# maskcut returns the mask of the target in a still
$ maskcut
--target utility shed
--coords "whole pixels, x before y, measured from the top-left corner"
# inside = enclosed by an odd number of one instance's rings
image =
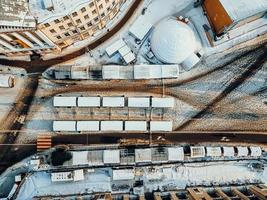
[[[118,50],[118,51],[122,57],[123,57],[132,51],[131,50],[126,44],[125,46],[124,46]]]
[[[173,108],[174,106],[174,102],[175,104],[174,98],[170,97],[168,98],[164,98],[152,97],[152,107],[159,108]]]
[[[221,147],[206,147],[207,155],[207,156],[214,157],[218,157],[222,156],[222,154]]]
[[[145,148],[147,149],[135,149],[135,162],[138,163],[146,162],[150,162],[152,161],[151,150],[150,148]]]
[[[76,101],[77,97],[73,97],[55,96],[53,99],[53,103],[54,107],[75,107],[76,105]]]
[[[159,131],[168,131],[168,132],[172,131],[172,121],[151,121],[150,124],[150,131],[156,132]]]
[[[253,157],[260,157],[262,155],[262,151],[261,147],[259,147],[253,146],[255,147],[250,147],[251,154],[249,154]]]
[[[101,101],[100,97],[78,97],[78,107],[100,107],[100,99]]]
[[[76,131],[76,121],[53,121],[53,131]]]
[[[89,151],[73,151],[72,154],[72,165],[87,165],[88,163],[88,158],[87,160],[88,152]]]
[[[121,121],[101,121],[101,131],[123,131],[123,122]]]
[[[240,146],[236,147],[237,149],[237,156],[239,157],[243,157],[248,156],[248,152],[249,154],[248,149],[249,148],[245,147]]]
[[[104,164],[119,164],[120,162],[120,150],[104,150],[103,154],[103,158]]]
[[[191,158],[204,158],[205,156],[205,148],[202,146],[191,146],[190,149],[191,154]]]
[[[125,103],[124,101],[125,101],[124,97],[103,97],[103,107],[124,107]]]
[[[99,130],[100,122],[98,121],[77,121],[77,131],[99,131],[100,129]]]
[[[143,132],[147,131],[147,122],[145,121],[125,121],[125,131],[143,131]]]
[[[112,173],[113,181],[122,180],[133,180],[135,176],[134,171],[133,169],[120,169],[118,170],[112,170]]]
[[[51,181],[54,182],[62,182],[69,181],[73,181],[73,176],[72,172],[57,172],[55,173],[51,173]]]
[[[223,156],[226,157],[234,157],[235,155],[234,147],[223,147]]]
[[[183,147],[169,147],[168,150],[168,161],[183,161],[184,159],[184,151]]]
[[[118,52],[119,49],[126,45],[126,43],[121,39],[118,40],[112,44],[108,47],[106,48],[106,52],[110,58],[112,56],[117,52]]]
[[[144,38],[150,30],[151,29],[153,25],[152,24],[149,20],[149,19],[144,16],[145,15],[140,15],[132,25],[129,30],[130,34],[134,36],[136,39],[140,40],[140,41],[144,39]]]
[[[128,97],[128,107],[150,107],[150,97]]]

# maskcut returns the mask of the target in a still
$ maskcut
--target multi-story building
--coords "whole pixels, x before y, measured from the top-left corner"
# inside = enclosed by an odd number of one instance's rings
[[[119,12],[120,8],[126,0],[44,0],[0,0],[2,6],[0,9],[0,53],[8,56],[15,55],[28,55],[34,52],[42,55],[50,52],[59,51],[67,47],[76,42],[84,40],[90,37],[97,36],[100,32],[116,15]]]
[[[12,56],[14,55],[18,56],[29,55],[35,52],[41,54],[54,51],[56,47],[52,41],[43,33],[39,30],[36,29],[36,21],[34,17],[29,14],[27,3],[25,0],[0,0],[0,53],[8,56]]]

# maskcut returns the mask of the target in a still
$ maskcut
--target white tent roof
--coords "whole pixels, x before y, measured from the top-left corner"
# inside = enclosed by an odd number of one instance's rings
[[[239,21],[245,19],[249,17],[265,11],[267,10],[267,1],[265,0],[220,0],[221,4],[222,4],[226,11],[233,21]]]
[[[73,173],[73,180],[76,181],[84,180],[84,173],[83,169],[78,169],[80,170],[74,170]]]
[[[222,155],[221,148],[222,147],[206,147],[207,152],[207,156],[216,157],[220,157]]]
[[[134,174],[134,170],[132,169],[120,169],[118,170],[114,170],[112,171],[113,175],[113,180],[129,180],[134,179],[135,175]]]
[[[135,152],[135,161],[136,163],[145,162],[151,162],[152,159],[151,154],[151,149],[149,148],[145,149],[136,149]]]
[[[229,157],[227,156],[232,157],[236,154],[235,153],[234,148],[232,147],[223,147],[223,153],[224,151],[223,155]]]
[[[242,156],[240,157],[244,156],[248,156],[248,149],[249,148],[245,147],[238,146],[237,149],[237,154],[238,152],[237,156]]]
[[[77,121],[77,131],[99,131],[99,126],[100,122],[98,121]]]
[[[251,156],[254,157],[260,157],[262,155],[262,151],[260,147],[250,147],[251,152]]]
[[[184,152],[183,147],[169,147],[168,150],[168,160],[171,161],[183,161],[184,159]]]
[[[103,107],[124,107],[124,97],[103,97]]]
[[[76,131],[76,121],[53,121],[53,131]]]
[[[88,158],[87,160],[88,152],[89,151],[73,151],[72,154],[72,164],[75,165],[84,165],[88,164]]]
[[[75,107],[76,105],[76,98],[78,97],[69,97],[59,96],[55,96],[53,99],[53,105],[57,107]]]
[[[161,61],[165,63],[176,63],[178,64],[182,62],[194,52],[196,47],[195,36],[191,29],[188,25],[184,23],[171,18],[169,18],[162,21],[157,25],[152,34],[151,43],[151,48],[155,56]]]
[[[78,97],[78,106],[81,107],[100,107],[100,97],[95,97],[91,96],[93,97]]]
[[[122,131],[123,129],[123,122],[121,121],[101,121],[101,131]]]
[[[116,164],[120,163],[120,150],[104,150],[103,160],[105,164]]]
[[[150,107],[150,98],[148,97],[128,97],[128,107]]]
[[[125,121],[125,131],[147,131],[147,122],[145,121]]]

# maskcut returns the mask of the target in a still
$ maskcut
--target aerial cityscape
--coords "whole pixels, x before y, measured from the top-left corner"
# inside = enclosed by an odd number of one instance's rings
[[[267,0],[0,0],[0,200],[203,200],[267,200]]]

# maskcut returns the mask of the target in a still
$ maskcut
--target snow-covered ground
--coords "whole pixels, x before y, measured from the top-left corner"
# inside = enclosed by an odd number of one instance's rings
[[[198,163],[179,165],[173,165],[162,167],[139,167],[135,168],[135,175],[137,180],[144,180],[144,188],[147,192],[159,189],[162,191],[167,190],[172,190],[184,188],[187,186],[206,185],[208,186],[213,185],[221,185],[255,183],[259,182],[266,183],[267,168],[263,172],[253,171],[248,167],[248,162],[231,163],[231,162],[224,163],[223,161],[218,163],[213,163],[209,164],[203,163]],[[111,169],[107,168],[100,169],[97,169],[93,172],[88,172],[84,169],[85,175],[85,180],[74,182],[59,182],[57,183],[51,182],[51,175],[47,172],[36,172],[28,176],[21,188],[18,194],[18,199],[30,199],[34,196],[57,195],[62,195],[82,193],[103,192],[119,192],[123,190],[129,191],[133,184],[133,180],[121,181],[113,181],[112,176]]]

